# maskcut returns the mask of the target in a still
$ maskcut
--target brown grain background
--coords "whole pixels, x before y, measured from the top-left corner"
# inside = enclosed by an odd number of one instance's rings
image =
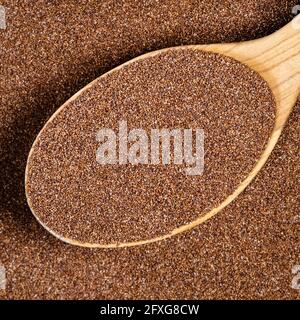
[[[300,263],[299,227],[300,223],[300,165],[299,160],[300,118],[300,102],[296,108],[279,143],[266,166],[247,190],[234,203],[208,222],[183,235],[158,243],[137,248],[112,250],[91,250],[69,246],[55,239],[36,222],[27,206],[24,191],[24,173],[27,155],[34,138],[50,115],[68,98],[84,85],[113,67],[142,53],[156,49],[176,45],[252,39],[268,34],[278,29],[291,19],[291,9],[298,2],[285,0],[240,1],[100,1],[37,1],[1,1],[7,7],[7,30],[0,30],[0,100],[0,262],[6,267],[8,280],[6,292],[0,291],[0,296],[6,299],[49,298],[196,298],[299,299],[300,292],[291,288],[291,266]]]

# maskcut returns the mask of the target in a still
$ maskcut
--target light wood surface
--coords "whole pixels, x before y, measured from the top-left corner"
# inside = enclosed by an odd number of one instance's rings
[[[211,218],[230,203],[247,187],[263,166],[274,148],[300,93],[300,31],[292,21],[287,26],[267,37],[256,40],[238,43],[224,44],[198,45],[184,46],[190,48],[219,53],[233,58],[249,66],[256,71],[266,80],[273,92],[276,102],[276,116],[274,128],[267,145],[260,159],[249,175],[229,197],[222,202],[219,206],[204,214],[192,222],[175,229],[171,233],[150,239],[142,239],[138,241],[123,243],[100,244],[94,243],[83,243],[62,237],[45,226],[31,208],[32,212],[43,226],[51,233],[60,239],[68,243],[80,246],[106,248],[125,247],[145,244],[150,243],[168,238],[193,228],[198,225]],[[136,58],[110,71],[102,77],[135,61],[148,58],[149,57],[174,48],[169,48],[149,53]],[[61,109],[93,85],[94,81],[88,85],[77,93],[55,112],[49,121],[53,119]],[[25,177],[25,185],[27,190],[27,177],[28,167],[27,165]],[[34,151],[34,143],[29,155]],[[30,208],[30,200],[27,197]]]

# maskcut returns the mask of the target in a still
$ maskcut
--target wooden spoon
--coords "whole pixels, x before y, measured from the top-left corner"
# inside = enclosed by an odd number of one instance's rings
[[[82,243],[70,239],[66,239],[56,234],[44,225],[48,231],[65,242],[80,246],[105,248],[135,246],[153,242],[168,238],[172,236],[191,229],[207,220],[216,214],[234,200],[250,183],[264,165],[276,144],[292,110],[300,93],[300,31],[296,24],[292,21],[285,27],[271,35],[261,39],[239,43],[184,46],[187,48],[218,53],[231,57],[247,65],[261,75],[266,81],[272,90],[275,97],[276,105],[276,116],[274,128],[267,145],[260,159],[248,176],[231,195],[224,200],[221,204],[202,216],[190,223],[177,228],[168,234],[150,239],[124,243],[100,244]],[[110,72],[114,71],[138,60],[145,59],[156,54],[167,51],[175,48],[167,48],[140,56],[114,69]],[[70,99],[53,115],[49,121],[56,115],[59,110],[76,98],[93,84],[92,82],[76,94]],[[25,179],[25,185],[27,190],[27,182],[28,166],[27,164]],[[27,195],[28,202],[30,207],[30,202]]]

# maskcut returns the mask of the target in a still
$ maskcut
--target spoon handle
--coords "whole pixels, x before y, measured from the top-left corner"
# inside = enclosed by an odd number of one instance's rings
[[[251,61],[250,60],[251,67],[261,74],[267,81],[273,92],[276,100],[277,108],[276,127],[281,128],[285,123],[296,102],[297,98],[300,93],[300,26],[295,23],[299,17],[299,16],[283,28],[272,35],[257,41],[259,50],[258,52],[259,56]]]

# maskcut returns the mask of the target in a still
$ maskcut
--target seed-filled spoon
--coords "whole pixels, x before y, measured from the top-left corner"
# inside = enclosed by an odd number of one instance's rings
[[[32,147],[28,159],[25,177],[25,186],[28,203],[37,220],[51,233],[65,242],[79,246],[109,248],[139,245],[159,241],[191,229],[207,220],[215,215],[230,203],[246,188],[261,169],[275,146],[300,92],[300,33],[294,22],[292,22],[280,30],[265,38],[246,42],[227,44],[195,45],[163,49],[140,56],[122,65],[103,75],[81,90],[56,111],[39,134]],[[179,218],[175,225],[168,221],[169,225],[157,233],[149,227],[146,234],[139,234],[135,229],[142,229],[143,213],[152,209],[157,211],[165,222],[167,209],[187,211],[196,206],[193,198],[189,197],[189,192],[184,193],[184,188],[175,193],[164,186],[164,179],[159,180],[161,190],[174,196],[171,200],[159,194],[151,193],[156,187],[152,180],[145,183],[143,176],[157,169],[142,166],[117,168],[103,173],[106,185],[100,186],[94,176],[99,168],[95,161],[87,166],[81,166],[93,151],[83,152],[84,142],[89,140],[96,132],[87,130],[97,126],[98,119],[93,117],[94,106],[105,102],[107,107],[103,107],[102,114],[108,118],[113,114],[107,106],[114,108],[114,116],[121,120],[122,104],[114,105],[123,92],[133,92],[132,96],[124,94],[124,104],[133,108],[133,97],[137,97],[140,93],[134,91],[134,78],[130,88],[123,86],[115,88],[113,83],[109,83],[110,77],[140,61],[140,67],[153,57],[162,57],[170,51],[173,60],[179,59],[175,53],[186,49],[187,56],[194,52],[214,53],[212,63],[220,60],[225,67],[230,58],[251,68],[265,80],[272,92],[276,105],[276,116],[272,132],[259,159],[247,174],[222,201],[216,200],[213,207],[204,206],[203,212],[191,219]],[[68,113],[69,107],[76,101],[74,108],[82,120],[76,127],[79,143],[75,140],[70,149],[65,148],[72,138],[68,131],[64,130],[63,123],[56,123],[57,118],[66,116],[68,122],[73,115]],[[164,104],[172,106],[172,96],[168,95],[172,90],[172,85],[164,82],[164,76],[159,73],[161,86],[158,90]],[[170,176],[166,175],[165,184],[176,188],[181,185],[169,181],[175,176],[179,176],[179,181],[188,187],[196,183],[191,177],[188,184],[173,167]],[[68,173],[61,176],[56,176],[53,168],[60,170],[62,163],[55,157],[62,154],[67,158],[73,153],[67,166]],[[107,192],[111,180],[114,188],[127,181],[124,193],[120,194],[121,200],[117,198],[116,192]],[[176,122],[178,117],[185,116],[179,108],[175,108],[170,116],[170,124],[184,125],[184,122]],[[242,113],[238,109],[224,115],[224,126],[231,120],[229,116],[236,117],[236,122]],[[99,98],[94,99],[91,92],[98,81],[103,91]],[[141,207],[135,204],[133,208],[126,206],[126,201],[130,201],[130,196],[141,200]],[[193,123],[192,117],[194,110],[188,106],[188,100],[181,100],[189,111],[187,123]],[[131,230],[135,237],[114,238],[115,234]],[[262,117],[259,102],[252,111],[253,121],[256,115]],[[154,228],[160,228],[160,223],[155,222],[155,216],[148,215],[148,223],[152,218]],[[112,226],[117,219],[122,219],[123,225],[119,229]],[[68,190],[75,190],[77,196],[71,195],[72,203],[68,203]],[[222,85],[222,78],[211,69],[212,76]],[[213,84],[206,85],[217,97],[218,93]],[[52,227],[56,223],[55,218],[61,219],[61,229]],[[51,134],[52,140],[59,139],[62,143],[55,145],[46,136]],[[203,119],[214,119],[205,114],[205,110],[200,108],[199,113],[203,114]],[[235,65],[233,79],[238,82],[238,69]],[[148,202],[142,199],[148,192],[153,195]],[[128,178],[129,177],[136,179],[136,191]],[[91,101],[91,107],[80,108],[80,104],[84,105],[87,101]],[[99,240],[100,231],[108,237],[104,241]],[[120,209],[119,216],[113,209],[117,202]],[[97,220],[97,212],[106,218],[101,222]],[[253,80],[256,84],[251,90],[260,90],[254,76]],[[98,196],[101,201],[95,205],[91,201]],[[67,204],[73,204],[72,212],[69,214]],[[233,88],[229,86],[231,91],[228,95],[234,97],[235,93]],[[94,215],[84,208],[93,208],[96,214]],[[172,80],[172,74],[166,69],[165,74]],[[162,168],[159,173],[163,176],[168,169]],[[241,91],[237,90],[236,97],[242,99]],[[149,188],[138,190],[139,185],[145,187],[149,182]],[[45,154],[48,148],[53,152],[53,156]],[[251,101],[244,91],[246,104]],[[147,94],[147,84],[142,84],[143,89]],[[135,216],[135,210],[140,210],[140,217]],[[121,76],[129,81],[126,72]],[[77,160],[75,149],[82,159]],[[234,126],[228,130],[228,138],[234,127]],[[114,98],[106,102],[109,94]],[[134,119],[137,115],[131,112],[130,116]],[[227,95],[220,87],[220,94]],[[59,193],[64,194],[66,198],[60,198]],[[196,95],[197,91],[191,91],[191,95]],[[167,121],[169,115],[162,114]],[[69,126],[77,120],[75,116]],[[143,123],[143,119],[139,119],[136,123]],[[255,92],[249,92],[253,99]],[[238,126],[243,127],[243,123],[239,121]],[[85,233],[84,237],[80,237],[80,232]],[[52,188],[56,193],[50,195]],[[138,108],[137,113],[144,114]],[[244,105],[250,110],[252,106]],[[139,168],[141,176],[136,173]],[[252,84],[248,77],[248,85]],[[245,88],[236,85],[241,90]],[[130,167],[131,173],[126,171]],[[187,92],[186,99],[190,98]],[[144,107],[148,106],[145,100]],[[45,175],[45,184],[42,180]],[[80,216],[81,211],[86,213]],[[156,122],[152,119],[152,125]],[[88,183],[94,181],[93,185]],[[207,58],[204,54],[203,59]]]

